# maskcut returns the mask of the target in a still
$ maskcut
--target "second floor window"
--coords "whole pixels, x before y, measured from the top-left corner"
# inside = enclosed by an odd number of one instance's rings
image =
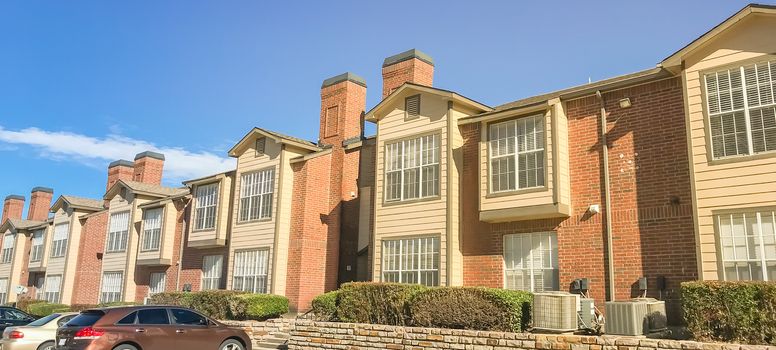
[[[705,75],[706,98],[711,136],[711,146],[713,157],[718,158],[739,155],[747,155],[776,150],[776,90],[776,60],[738,67]]]
[[[32,240],[32,245],[30,253],[30,261],[33,262],[41,261],[43,256],[44,243],[45,237],[45,230],[37,230],[33,233]]]
[[[393,202],[439,196],[440,160],[440,136],[436,134],[385,144],[385,202]]]
[[[538,115],[489,125],[489,152],[490,192],[492,193],[544,186],[545,182],[544,149],[544,119],[542,115]]]
[[[106,245],[106,252],[113,252],[124,251],[127,245],[129,224],[129,211],[114,213],[110,215],[109,230]]]
[[[152,208],[144,211],[143,218],[143,237],[141,251],[154,251],[160,249],[161,234],[162,218],[163,208]]]
[[[52,241],[51,256],[52,258],[57,257],[62,257],[66,254],[69,231],[69,223],[62,223],[64,224],[59,224],[54,227],[54,232]]]
[[[0,262],[5,263],[10,263],[13,259],[13,255],[15,242],[15,238],[13,234],[9,234],[4,236],[2,244],[2,251],[0,251]]]
[[[240,199],[239,221],[243,222],[270,218],[272,213],[272,204],[274,185],[274,168],[241,175]]]
[[[215,227],[218,191],[218,184],[211,184],[207,185],[197,186],[195,193],[195,208],[194,229],[197,230],[213,229]]]

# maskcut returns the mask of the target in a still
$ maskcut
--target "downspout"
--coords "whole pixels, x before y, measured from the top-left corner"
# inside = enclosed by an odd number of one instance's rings
[[[603,167],[603,177],[605,201],[605,228],[606,232],[608,281],[607,285],[607,289],[609,296],[609,301],[615,301],[615,288],[613,242],[612,231],[610,182],[608,154],[607,127],[607,119],[606,114],[605,101],[600,90],[597,90],[596,95],[600,103],[601,123],[601,136]]]
[[[187,208],[188,208],[191,201],[189,198],[185,197],[182,199],[186,202],[183,207],[182,227],[179,248],[179,253],[177,270],[176,279],[176,286],[175,290],[176,292],[181,290],[180,285],[182,269],[183,250],[184,250],[186,238],[186,234],[188,230],[188,223],[186,213]]]

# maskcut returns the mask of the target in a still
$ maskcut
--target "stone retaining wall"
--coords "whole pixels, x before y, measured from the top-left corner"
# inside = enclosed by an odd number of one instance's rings
[[[559,335],[458,330],[344,323],[320,322],[305,320],[297,320],[288,343],[290,349],[384,349],[405,350],[438,349],[493,350],[519,349],[530,350],[536,349],[541,350],[776,350],[776,347],[669,340],[640,337]]]
[[[255,343],[259,343],[277,333],[290,333],[294,320],[289,318],[278,318],[264,321],[234,321],[226,320],[220,322],[231,327],[238,328],[242,328]]]

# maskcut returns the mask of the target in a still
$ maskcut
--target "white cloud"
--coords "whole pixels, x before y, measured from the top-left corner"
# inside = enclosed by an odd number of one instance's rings
[[[98,166],[105,169],[109,162],[120,159],[132,160],[137,153],[150,150],[164,154],[166,159],[164,169],[165,181],[174,183],[183,180],[195,178],[235,168],[235,163],[233,159],[223,157],[209,152],[193,152],[177,147],[161,147],[147,141],[135,139],[115,134],[110,134],[102,138],[61,131],[48,131],[33,127],[15,131],[6,129],[0,126],[0,146],[13,147],[17,145],[25,145],[30,146],[38,150],[41,157],[59,161],[64,160],[72,160],[88,166]]]

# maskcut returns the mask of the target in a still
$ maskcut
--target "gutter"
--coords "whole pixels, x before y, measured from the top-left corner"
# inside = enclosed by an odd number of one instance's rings
[[[180,291],[180,286],[182,267],[183,252],[185,245],[186,238],[186,234],[188,230],[188,222],[186,219],[186,211],[189,206],[192,202],[190,198],[185,198],[181,198],[186,201],[182,209],[183,214],[182,221],[182,225],[181,240],[179,246],[179,257],[177,262],[176,285],[175,292]]]
[[[607,289],[609,296],[608,301],[615,301],[615,293],[614,262],[612,229],[611,208],[610,178],[609,171],[607,132],[607,119],[606,114],[605,101],[600,90],[596,90],[595,94],[600,102],[601,124],[601,140],[603,164],[603,176],[605,199],[605,224],[607,252],[607,262],[608,278]]]

